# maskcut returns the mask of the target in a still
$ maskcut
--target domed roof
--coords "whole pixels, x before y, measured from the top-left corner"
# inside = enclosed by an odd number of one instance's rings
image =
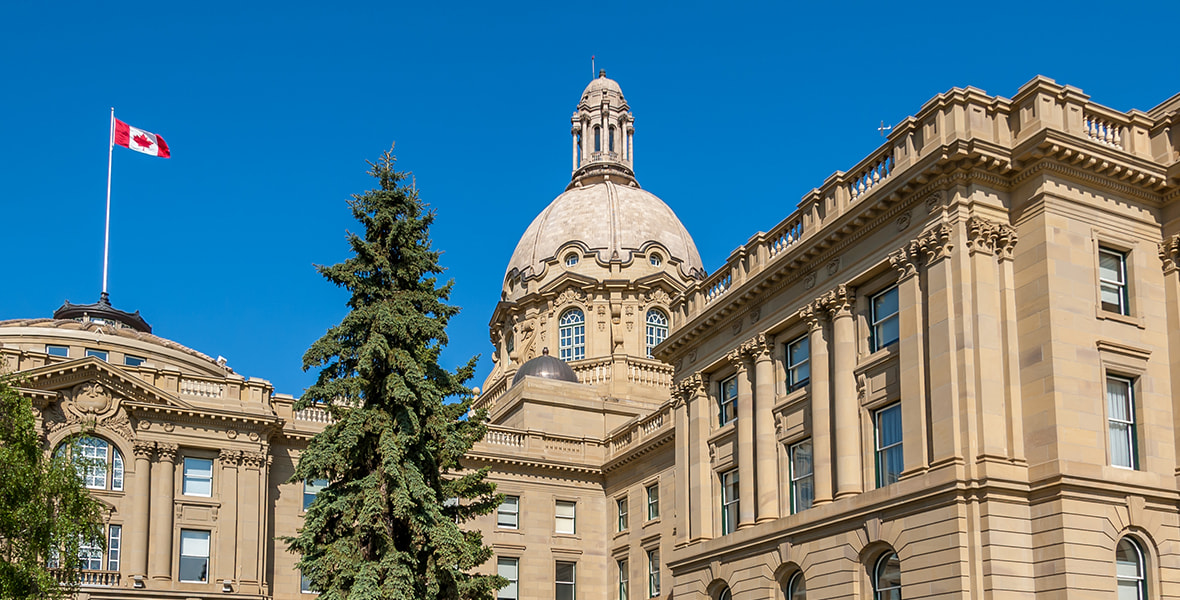
[[[575,383],[579,383],[577,376],[570,366],[565,362],[549,355],[546,347],[543,354],[528,361],[522,365],[513,378],[512,385],[516,384],[527,376],[531,376]]]
[[[588,100],[590,95],[593,93],[612,92],[622,98],[622,93],[621,88],[617,82],[612,79],[607,78],[605,70],[599,70],[599,76],[591,81],[585,89],[582,95],[582,100]]]
[[[580,243],[597,254],[601,262],[609,262],[615,254],[621,262],[628,263],[634,251],[644,251],[652,242],[662,245],[671,257],[679,261],[682,274],[689,278],[704,268],[694,241],[671,208],[656,196],[640,188],[617,185],[610,180],[586,186],[572,188],[560,195],[537,216],[521,238],[508,265],[507,274],[532,269],[533,275],[542,272],[544,261],[555,258],[559,249],[572,241]]]

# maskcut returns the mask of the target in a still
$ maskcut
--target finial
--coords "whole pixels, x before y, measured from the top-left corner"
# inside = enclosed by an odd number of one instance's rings
[[[542,351],[542,355],[548,356],[549,355],[549,351],[547,347],[543,347]]]
[[[600,78],[604,78],[606,77],[606,73],[605,69],[600,69],[599,72],[599,76]]]
[[[109,305],[109,295],[106,291],[102,291],[100,297],[99,304]]]

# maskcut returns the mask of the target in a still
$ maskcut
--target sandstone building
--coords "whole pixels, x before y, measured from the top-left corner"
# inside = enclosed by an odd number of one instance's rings
[[[496,364],[477,403],[489,410],[489,434],[469,453],[469,466],[488,466],[506,500],[497,512],[475,523],[496,555],[485,567],[512,581],[498,597],[517,600],[892,598],[1162,598],[1180,596],[1180,164],[1180,94],[1147,112],[1119,112],[1092,102],[1082,91],[1038,77],[1008,99],[967,87],[938,95],[891,131],[886,143],[851,169],[829,177],[768,233],[756,233],[715,272],[706,274],[692,239],[668,205],[639,186],[634,167],[634,120],[619,85],[602,74],[584,90],[571,121],[572,182],[527,228],[510,261],[490,326]],[[88,553],[83,592],[95,598],[302,598],[301,580],[278,536],[292,534],[321,482],[286,483],[305,443],[327,420],[315,409],[298,412],[263,380],[241,377],[209,357],[152,335],[144,319],[100,305],[62,307],[54,319],[0,321],[0,359],[21,375],[51,449],[88,420],[98,424],[82,450],[103,464],[86,478],[106,507],[107,552]]]

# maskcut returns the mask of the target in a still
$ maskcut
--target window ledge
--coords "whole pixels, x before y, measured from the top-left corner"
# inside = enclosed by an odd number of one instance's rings
[[[874,366],[891,358],[899,354],[899,342],[894,342],[887,346],[869,354],[860,357],[857,365],[854,370],[854,373],[859,374],[870,369]]]
[[[1105,310],[1100,307],[1096,311],[1096,318],[1100,320],[1107,320],[1134,326],[1140,329],[1146,329],[1145,319],[1141,316],[1127,315],[1123,315],[1116,312]]]

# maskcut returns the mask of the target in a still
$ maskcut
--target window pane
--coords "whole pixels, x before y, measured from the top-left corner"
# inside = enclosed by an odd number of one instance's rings
[[[805,600],[806,596],[806,587],[804,578],[802,574],[798,572],[791,578],[788,591],[788,600]]]
[[[210,497],[212,489],[212,473],[213,463],[212,459],[184,458],[183,483],[182,495]]]
[[[124,364],[127,366],[138,366],[142,365],[146,360],[143,358],[131,355],[124,355]]]
[[[1129,403],[1130,391],[1130,385],[1129,381],[1113,378],[1107,378],[1107,384],[1108,404],[1109,418],[1124,421],[1130,421],[1131,412]]]
[[[180,557],[180,580],[190,582],[207,582],[208,578],[209,554],[209,543],[210,533],[206,531],[181,530]]]
[[[86,349],[85,356],[90,357],[95,357],[101,360],[106,361],[108,360],[108,352],[104,351],[92,349]]]
[[[902,441],[902,430],[900,405],[895,405],[880,412],[878,425],[880,434],[880,447],[884,448]]]
[[[877,565],[875,575],[874,583],[875,590],[880,594],[879,598],[900,598],[900,563],[896,553],[891,553],[880,560]]]
[[[879,294],[873,298],[873,316],[878,322],[882,319],[898,312],[898,291],[896,286],[884,292]]]
[[[1100,251],[1099,258],[1099,263],[1100,279],[1111,282],[1119,283],[1123,283],[1123,267],[1124,257],[1120,254],[1107,251]]]
[[[48,355],[62,357],[68,357],[68,346],[46,345],[46,352]]]
[[[92,489],[107,489],[107,482],[109,443],[98,438],[90,437],[84,437],[79,439],[75,446],[75,452],[74,457],[77,462],[79,475],[83,478],[86,487]]]
[[[504,499],[497,512],[497,527],[516,529],[518,527],[519,501],[519,497],[515,496],[505,496]]]
[[[111,525],[108,538],[108,563],[107,570],[114,571],[118,571],[119,567],[121,551],[121,525]]]
[[[497,565],[497,574],[509,581],[508,585],[500,590],[497,594],[497,598],[503,600],[516,600],[518,597],[518,559],[514,558],[499,558]]]
[[[318,494],[328,486],[328,479],[313,479],[304,481],[303,506],[303,510],[306,512]]]

